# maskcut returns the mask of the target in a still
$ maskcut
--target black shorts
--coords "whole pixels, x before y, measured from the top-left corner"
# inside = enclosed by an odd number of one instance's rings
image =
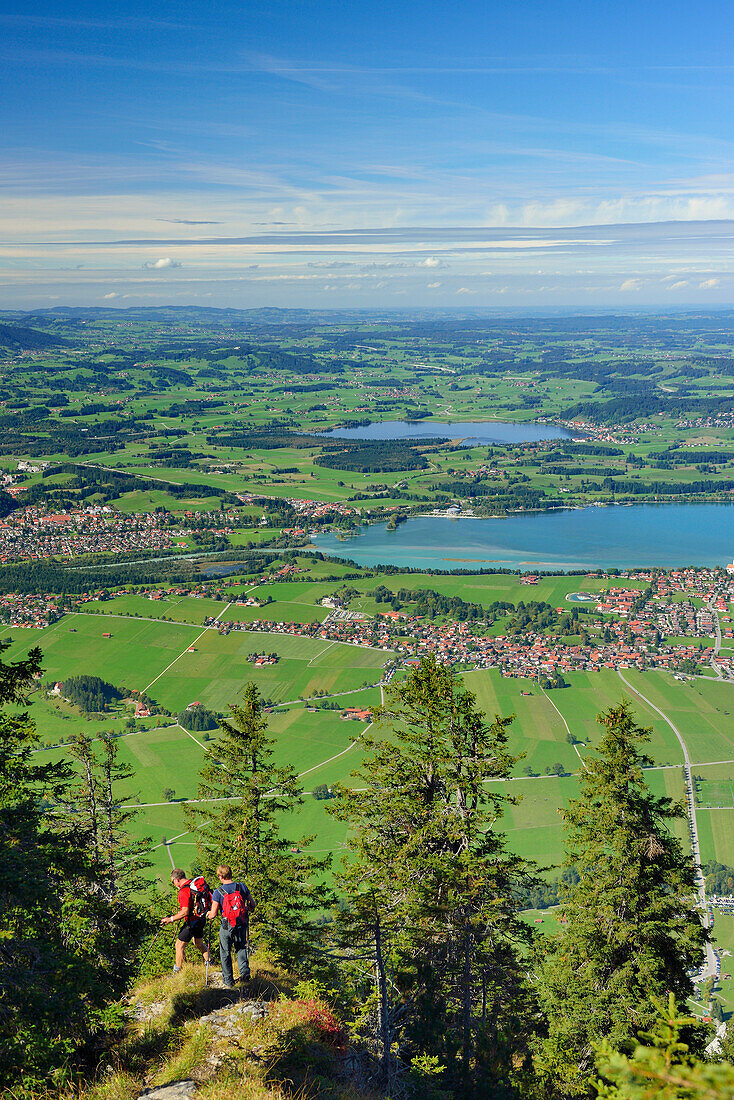
[[[205,923],[205,918],[203,917],[190,922],[185,922],[180,929],[177,938],[182,942],[187,943],[194,939],[202,939],[204,935]]]

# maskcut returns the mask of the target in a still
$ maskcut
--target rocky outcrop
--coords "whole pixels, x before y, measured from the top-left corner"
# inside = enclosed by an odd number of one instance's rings
[[[144,1089],[137,1100],[192,1100],[196,1095],[198,1088],[197,1082],[191,1080],[184,1080],[159,1087],[148,1089]]]

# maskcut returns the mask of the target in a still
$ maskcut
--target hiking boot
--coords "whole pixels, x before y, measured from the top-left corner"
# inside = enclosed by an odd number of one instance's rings
[[[240,982],[243,983],[247,982],[251,980],[251,973],[249,969],[240,974]]]

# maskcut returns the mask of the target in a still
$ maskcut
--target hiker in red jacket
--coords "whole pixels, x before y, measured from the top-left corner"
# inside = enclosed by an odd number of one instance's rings
[[[227,865],[221,865],[215,870],[221,886],[214,890],[211,908],[206,917],[214,921],[221,909],[222,921],[219,936],[222,974],[225,987],[234,988],[234,978],[231,954],[235,949],[241,984],[250,979],[249,958],[249,915],[257,906],[247,886],[243,882],[234,882],[232,869]]]
[[[203,937],[207,912],[211,904],[211,893],[204,879],[200,876],[188,880],[183,869],[176,868],[171,871],[171,882],[178,892],[179,911],[170,916],[161,919],[161,926],[184,920],[176,940],[176,955],[173,973],[179,973],[185,960],[186,945],[193,939],[196,947],[202,954],[205,964],[210,962],[208,950],[205,946]]]

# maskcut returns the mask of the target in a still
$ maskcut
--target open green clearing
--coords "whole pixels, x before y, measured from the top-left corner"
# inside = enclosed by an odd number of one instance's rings
[[[679,729],[687,745],[693,765],[734,759],[734,684],[721,681],[677,680],[665,672],[654,671],[643,673],[633,670],[624,670],[627,679],[668,716]],[[638,697],[627,691],[640,711],[644,708]],[[670,746],[678,744],[668,726]],[[663,721],[656,715],[658,724]]]
[[[197,700],[213,710],[224,710],[249,679],[255,681],[264,697],[278,704],[310,697],[316,693],[337,693],[357,691],[377,683],[390,652],[320,639],[254,631],[234,631],[224,636],[215,629],[131,618],[81,614],[67,617],[43,631],[22,632],[7,652],[7,659],[17,658],[27,652],[30,643],[40,645],[44,655],[44,679],[55,681],[94,670],[95,674],[118,686],[148,692],[155,700],[175,713]],[[255,669],[247,655],[264,652],[278,654],[278,663]],[[350,705],[348,694],[344,706]]]
[[[44,631],[14,631],[9,658],[18,658],[34,643],[44,650],[44,682],[92,670],[117,685],[144,689],[174,714],[195,700],[219,711],[235,700],[245,681],[254,678],[264,696],[277,705],[269,720],[278,740],[278,755],[302,772],[306,791],[319,783],[347,782],[361,755],[350,739],[365,727],[308,703],[314,692],[338,693],[332,701],[340,706],[371,706],[379,701],[378,683],[388,652],[293,635],[268,632],[233,631],[227,635],[202,627],[203,617],[224,611],[227,601],[170,596],[155,602],[133,594],[98,604],[93,613],[68,616]],[[533,681],[503,677],[498,670],[466,672],[462,678],[490,719],[496,714],[515,714],[510,748],[520,756],[509,791],[522,796],[518,804],[508,808],[504,824],[511,849],[548,867],[559,864],[564,850],[559,810],[575,795],[584,756],[602,736],[596,714],[625,696],[630,697],[640,722],[653,728],[649,752],[656,766],[646,774],[654,791],[682,800],[682,751],[670,726],[611,671],[569,674],[570,687],[543,693]],[[734,760],[734,685],[712,681],[676,680],[668,673],[625,670],[625,678],[668,714],[682,732],[703,782],[698,796],[702,857],[734,864],[733,811],[713,808],[727,804],[734,766],[717,762]],[[139,732],[120,738],[121,754],[135,767],[137,794],[146,807],[134,829],[140,835],[150,835],[157,844],[184,831],[179,803],[166,804],[163,792],[170,787],[178,799],[194,798],[200,761],[209,744],[198,734],[188,735],[163,717],[138,723]],[[121,731],[124,714],[82,717],[66,704],[36,694],[31,706],[45,741],[53,743],[69,736],[80,722],[90,734],[106,728]],[[274,598],[268,610],[287,607],[320,608],[318,601],[335,587],[334,583],[308,580],[235,588],[230,595],[268,593]],[[308,795],[293,824],[294,835],[315,834],[313,846],[332,850],[340,847],[344,831],[325,814],[325,807]],[[159,873],[193,841],[187,836],[155,851],[155,866]],[[277,652],[278,664],[255,669],[246,656],[258,652]],[[681,821],[675,830],[687,844],[687,826]]]
[[[698,785],[697,800],[697,805],[702,808],[729,808],[734,809],[734,779],[719,779],[705,780]]]
[[[279,759],[296,767],[308,792],[319,783],[350,782],[350,774],[360,761],[360,748],[351,741],[366,725],[342,720],[339,713],[307,703],[312,692],[346,692],[332,700],[342,706],[369,706],[379,702],[379,688],[363,686],[378,683],[387,652],[296,636],[268,633],[203,631],[200,626],[93,615],[69,617],[43,632],[16,638],[11,656],[18,658],[31,642],[41,643],[50,680],[94,669],[114,683],[145,686],[153,679],[149,694],[175,712],[195,700],[220,710],[235,700],[245,681],[253,678],[265,696],[286,705],[270,714],[270,726],[277,739]],[[583,755],[602,733],[595,719],[600,709],[619,700],[622,686],[615,673],[574,674],[570,688],[544,693],[531,681],[502,677],[496,669],[466,673],[462,678],[490,719],[496,714],[516,714],[509,746],[521,757],[514,770],[515,779],[500,789],[520,798],[516,805],[508,807],[503,824],[511,849],[547,868],[558,864],[564,855],[560,811],[577,793]],[[185,862],[193,853],[191,834],[183,822],[180,802],[167,803],[163,791],[172,789],[177,800],[195,798],[198,772],[203,754],[214,746],[203,734],[189,734],[161,718],[147,722],[152,728],[119,738],[121,757],[134,766],[136,795],[145,806],[134,828],[137,835],[152,837],[156,872],[162,873],[171,861]],[[655,713],[635,701],[640,720],[653,725],[652,755],[659,766],[646,773],[652,789],[680,801],[683,793],[680,747],[667,726]],[[326,815],[325,806],[308,795],[291,824],[293,836],[314,834],[313,848],[337,851],[343,842],[343,828]],[[725,821],[700,812],[703,852],[724,862],[734,861]],[[81,717],[59,718],[54,705],[37,695],[31,709],[49,742],[70,734]],[[278,652],[278,664],[255,670],[246,658],[249,652]],[[84,726],[91,732],[114,727],[116,721],[104,715]],[[721,706],[723,688],[734,694],[734,685],[704,684]],[[663,679],[660,674],[643,674],[638,680],[652,698],[649,680]],[[700,684],[671,681],[677,689],[698,693]],[[580,743],[569,745],[564,719]],[[547,775],[560,763],[566,776]],[[675,830],[685,841],[686,825],[682,821]],[[180,833],[187,834],[167,846],[160,845]],[[677,707],[685,717],[685,698]]]

